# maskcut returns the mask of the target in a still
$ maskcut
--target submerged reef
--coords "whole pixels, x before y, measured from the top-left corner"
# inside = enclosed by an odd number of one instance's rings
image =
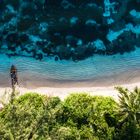
[[[140,47],[140,0],[82,0],[78,1],[74,0],[10,0],[0,0],[0,52],[6,54],[10,56],[20,55],[33,57],[40,60],[48,56],[53,56],[57,62],[57,60],[67,59],[67,60],[71,59],[74,61],[81,60],[91,56],[95,54],[104,55],[112,55],[117,53],[121,53],[121,54],[135,50],[136,47]]]

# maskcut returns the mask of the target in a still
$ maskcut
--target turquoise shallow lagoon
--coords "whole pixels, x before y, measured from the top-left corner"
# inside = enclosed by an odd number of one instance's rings
[[[53,58],[45,58],[44,60],[40,61],[27,57],[10,57],[10,58],[3,54],[0,54],[0,82],[2,86],[9,86],[10,81],[9,72],[10,67],[12,64],[16,65],[18,69],[18,73],[21,85],[26,87],[27,86],[58,86],[72,84],[72,86],[77,86],[82,83],[82,86],[95,86],[108,85],[106,86],[114,85],[122,83],[125,83],[138,82],[140,78],[139,74],[140,70],[140,49],[136,49],[136,50],[130,53],[126,53],[122,55],[119,54],[110,56],[105,56],[95,55],[85,60],[76,62],[63,60],[61,61],[56,61],[55,62]]]

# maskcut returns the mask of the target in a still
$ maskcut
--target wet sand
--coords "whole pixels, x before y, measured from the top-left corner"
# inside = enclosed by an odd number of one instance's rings
[[[140,69],[131,69],[127,71],[119,74],[109,75],[111,76],[106,76],[95,78],[90,79],[90,76],[89,79],[81,80],[65,80],[49,79],[40,75],[36,75],[29,72],[26,72],[22,74],[21,73],[18,75],[19,79],[20,88],[21,87],[30,89],[43,87],[60,88],[70,88],[74,87],[78,88],[83,87],[112,87],[122,85],[130,84],[130,85],[134,83],[139,83],[140,81]],[[6,74],[0,74],[0,87],[7,88],[5,87],[10,87],[10,83],[11,83],[9,74],[5,75]]]

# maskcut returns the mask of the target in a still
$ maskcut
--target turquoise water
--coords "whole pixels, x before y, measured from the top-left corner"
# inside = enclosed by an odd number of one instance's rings
[[[124,55],[116,54],[118,55],[108,56],[101,56],[97,55],[89,58],[85,60],[77,62],[62,60],[64,61],[54,61],[54,59],[48,58],[45,59],[41,61],[26,57],[12,57],[10,58],[3,54],[0,55],[0,68],[1,82],[6,80],[9,79],[9,70],[11,65],[13,64],[17,66],[18,70],[19,77],[23,80],[25,79],[27,82],[31,80],[35,80],[39,82],[41,82],[40,80],[44,81],[43,82],[51,80],[56,80],[63,81],[67,80],[68,81],[77,81],[92,80],[92,81],[103,78],[108,77],[117,77],[122,74],[130,71],[130,73],[126,76],[130,76],[127,78],[135,78],[135,72],[140,70],[140,49],[137,49],[137,50],[130,53],[125,53]],[[121,77],[120,79],[118,78],[117,80],[121,80]]]

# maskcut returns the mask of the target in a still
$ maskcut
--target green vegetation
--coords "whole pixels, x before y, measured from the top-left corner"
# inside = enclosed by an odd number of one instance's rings
[[[33,93],[26,94],[16,98],[14,97],[9,103],[4,106],[0,113],[0,140],[125,140],[140,140],[140,89],[135,88],[133,92],[123,88],[119,87],[117,89],[120,94],[119,98],[119,102],[115,102],[112,98],[108,97],[96,96],[91,96],[87,94],[83,93],[77,94],[79,93],[72,94],[63,101],[62,101],[57,97],[48,97]]]

